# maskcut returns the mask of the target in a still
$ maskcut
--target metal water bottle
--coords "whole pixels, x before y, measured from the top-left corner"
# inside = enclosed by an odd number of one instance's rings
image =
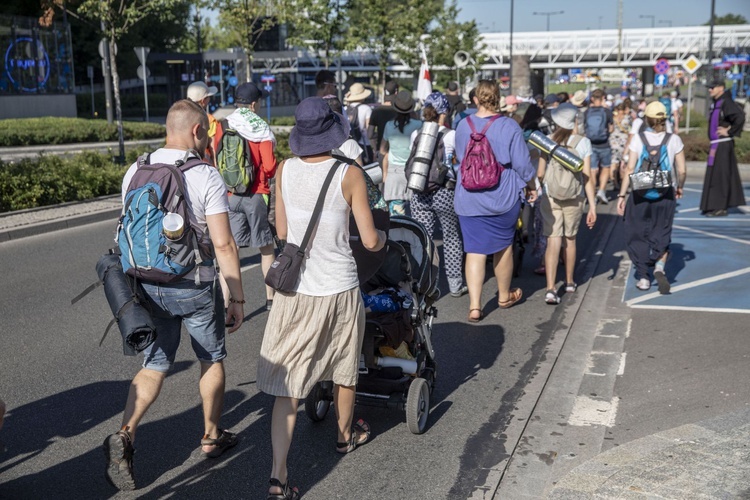
[[[425,122],[422,126],[417,144],[410,175],[408,180],[407,187],[412,190],[418,192],[422,192],[426,188],[435,149],[439,128],[438,122]]]

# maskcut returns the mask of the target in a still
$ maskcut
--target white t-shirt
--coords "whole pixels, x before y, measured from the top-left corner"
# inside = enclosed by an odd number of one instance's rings
[[[338,148],[345,157],[352,160],[356,160],[360,157],[363,152],[363,148],[353,139],[348,139]]]
[[[674,172],[675,170],[675,166],[674,159],[677,154],[684,150],[684,146],[683,142],[679,136],[675,134],[672,134],[667,145],[667,153],[669,161]],[[634,154],[640,156],[643,150],[643,145],[640,137],[637,133],[631,139],[628,149]],[[650,145],[656,145],[661,143],[664,139],[665,132],[656,133],[652,131],[645,131],[645,136]],[[677,181],[676,180],[676,176],[672,177]]]
[[[441,125],[439,128],[438,133],[443,133],[443,142],[446,156],[450,155],[455,156],[455,136],[456,134],[455,130],[451,130]],[[419,128],[418,130],[413,131],[410,137],[410,149],[412,149],[414,145],[415,140],[419,133]]]
[[[364,145],[369,145],[369,141],[367,131],[367,121],[368,123],[372,114],[372,109],[370,106],[363,103],[352,103],[347,106],[347,110],[350,107],[357,107],[357,117],[359,126],[363,136]]]
[[[205,164],[196,166],[185,172],[186,194],[186,200],[191,208],[190,215],[190,223],[209,236],[206,221],[206,216],[229,212],[229,206],[226,186],[218,170]],[[173,164],[185,157],[186,152],[181,150],[161,148],[153,152],[150,157],[150,164],[165,163]],[[123,178],[122,189],[123,204],[131,180],[137,168],[137,161],[128,170]],[[213,281],[215,272],[213,266],[200,266],[200,281]]]
[[[671,105],[673,113],[675,110],[680,111],[683,106],[683,103],[681,99],[677,98],[672,98],[671,101]]]
[[[630,135],[633,136],[633,135],[637,136],[642,124],[644,123],[644,118],[639,117],[634,120],[630,131]],[[672,125],[668,119],[666,122],[666,132],[673,133],[673,129]]]

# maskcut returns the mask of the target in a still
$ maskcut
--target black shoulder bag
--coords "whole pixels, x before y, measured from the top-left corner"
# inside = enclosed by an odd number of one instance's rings
[[[278,255],[268,271],[265,280],[266,284],[278,291],[288,293],[295,292],[305,256],[305,251],[321,213],[327,192],[336,171],[342,163],[338,160],[331,168],[324,182],[305,234],[300,246],[287,242],[282,252]]]

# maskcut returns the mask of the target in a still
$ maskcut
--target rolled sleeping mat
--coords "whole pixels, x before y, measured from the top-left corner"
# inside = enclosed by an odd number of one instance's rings
[[[551,139],[539,131],[533,131],[527,142],[532,145],[544,153],[551,156],[567,169],[577,173],[581,171],[583,167],[583,160],[567,149],[561,146]]]
[[[373,183],[377,185],[383,183],[383,173],[381,165],[377,161],[363,166],[365,173],[369,176]]]
[[[439,132],[439,125],[435,122],[424,122],[421,128],[411,169],[411,173],[408,179],[407,187],[417,192],[423,192],[427,185],[438,136]]]
[[[120,256],[116,254],[106,254],[99,259],[96,266],[97,275],[103,284],[106,298],[119,329],[123,340],[123,351],[125,355],[133,356],[142,351],[152,344],[157,336],[156,328],[149,312],[143,305],[145,301],[145,295],[140,286],[135,284],[132,278],[124,274],[120,260]]]

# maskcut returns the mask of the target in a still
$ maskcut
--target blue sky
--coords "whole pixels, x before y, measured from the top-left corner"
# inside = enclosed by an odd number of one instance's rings
[[[551,16],[550,20],[551,30],[575,30],[616,28],[618,0],[568,0],[564,2],[559,0],[515,0],[514,31],[546,31],[546,16],[533,15],[533,12],[545,12],[564,11],[563,14]],[[623,28],[651,27],[651,18],[639,18],[639,15],[654,15],[657,27],[666,27],[670,24],[658,21],[672,21],[673,26],[690,26],[704,24],[710,17],[711,0],[623,0]],[[480,31],[498,31],[507,32],[509,28],[510,0],[456,0],[461,11],[459,17],[461,21],[476,19],[480,25]],[[716,15],[729,13],[741,14],[750,20],[750,0],[716,0]]]

